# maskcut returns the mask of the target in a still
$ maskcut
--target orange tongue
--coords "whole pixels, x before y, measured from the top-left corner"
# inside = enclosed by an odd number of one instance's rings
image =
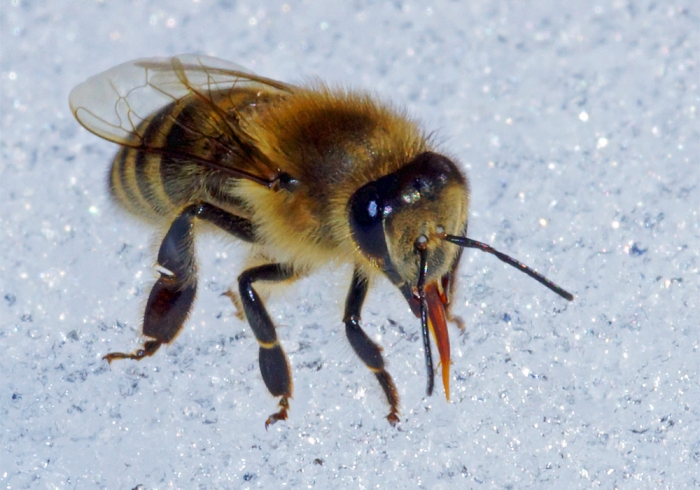
[[[425,294],[428,305],[428,323],[439,352],[440,358],[439,364],[442,368],[443,385],[445,390],[446,398],[449,402],[450,396],[449,382],[450,378],[450,349],[449,334],[447,328],[445,306],[436,282],[426,286]]]

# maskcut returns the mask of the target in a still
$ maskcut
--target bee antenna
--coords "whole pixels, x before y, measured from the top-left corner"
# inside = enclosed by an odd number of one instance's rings
[[[451,235],[444,235],[443,239],[464,248],[476,248],[480,250],[494,255],[502,261],[520,270],[534,279],[555,293],[569,301],[573,300],[573,295],[551,281],[533,269],[511,257],[503,253],[498,251],[489,245],[466,237]]]
[[[429,335],[428,318],[428,307],[425,289],[425,282],[428,270],[427,261],[427,237],[421,235],[416,242],[415,247],[416,252],[420,254],[420,267],[417,288],[419,299],[421,323],[421,329],[423,340],[427,373],[427,387],[426,392],[428,396],[432,395],[434,387],[434,373]]]

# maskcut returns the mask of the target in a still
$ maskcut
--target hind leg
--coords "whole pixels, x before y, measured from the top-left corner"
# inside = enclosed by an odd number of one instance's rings
[[[157,260],[160,276],[150,293],[145,310],[143,326],[143,335],[152,339],[145,342],[142,348],[132,353],[109,353],[103,357],[109,362],[118,359],[133,359],[138,360],[154,354],[162,344],[170,343],[180,332],[190,312],[196,295],[197,285],[197,276],[194,245],[194,227],[196,220],[201,219],[209,222],[245,241],[254,242],[255,238],[253,226],[249,220],[233,215],[207,203],[199,203],[186,206],[172,223],[161,244]]]

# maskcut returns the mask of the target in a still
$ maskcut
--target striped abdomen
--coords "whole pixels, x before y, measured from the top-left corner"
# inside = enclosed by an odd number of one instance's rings
[[[232,193],[237,180],[207,166],[206,162],[213,162],[217,165],[255,172],[251,167],[254,163],[236,138],[236,131],[226,131],[239,128],[238,121],[242,112],[254,109],[253,103],[259,100],[258,94],[250,91],[241,90],[236,92],[228,92],[217,104],[218,109],[214,110],[210,104],[191,96],[167,106],[142,122],[133,134],[133,146],[123,146],[114,159],[110,176],[110,186],[113,197],[130,212],[151,220],[174,215],[187,204],[205,201],[216,205],[240,215],[242,204]]]

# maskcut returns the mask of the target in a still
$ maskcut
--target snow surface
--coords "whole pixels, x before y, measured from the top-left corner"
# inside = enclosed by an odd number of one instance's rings
[[[0,9],[1,52],[0,302],[0,484],[7,489],[33,488],[687,488],[700,486],[699,266],[700,238],[699,5],[692,1],[527,2],[498,0],[414,2],[248,2],[231,0],[186,2],[3,0]],[[258,374],[256,341],[222,293],[234,283],[246,248],[223,236],[199,236],[200,291],[193,315],[177,341],[149,360],[107,363],[100,358],[109,351],[137,348],[142,309],[154,276],[152,268],[160,234],[114,208],[106,192],[105,177],[116,148],[79,127],[68,110],[68,91],[86,78],[131,58],[198,52],[232,60],[270,77],[296,83],[313,77],[371,91],[404,107],[431,129],[468,172],[473,186],[469,234],[527,262],[576,295],[570,304],[490,255],[465,251],[454,311],[465,319],[467,332],[452,331],[452,401],[447,404],[440,388],[427,399],[419,325],[398,292],[385,281],[372,289],[363,314],[365,329],[380,342],[402,398],[402,424],[392,429],[384,418],[388,411],[373,377],[351,351],[340,319],[351,270],[325,270],[267,302],[293,366],[295,392],[289,420],[265,430],[263,422],[276,406]]]

